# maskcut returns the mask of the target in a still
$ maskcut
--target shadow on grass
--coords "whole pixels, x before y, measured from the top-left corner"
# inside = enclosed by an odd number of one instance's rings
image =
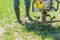
[[[43,40],[46,38],[49,38],[50,37],[54,40],[60,40],[60,26],[57,26],[57,28],[50,25],[45,26],[40,24],[39,23],[37,28],[36,24],[29,24],[27,25],[26,26],[28,32],[29,32],[33,31],[36,35],[41,36]]]

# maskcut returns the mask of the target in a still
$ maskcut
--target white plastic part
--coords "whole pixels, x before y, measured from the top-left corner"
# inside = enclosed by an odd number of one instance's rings
[[[60,0],[57,1],[60,2]]]

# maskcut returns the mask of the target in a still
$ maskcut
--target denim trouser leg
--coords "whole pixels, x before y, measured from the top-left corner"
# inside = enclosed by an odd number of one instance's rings
[[[24,0],[25,2],[24,1],[25,6],[30,6],[31,0]]]
[[[14,0],[14,8],[18,8],[20,4],[20,0]],[[30,4],[31,0],[24,0],[25,7],[26,6],[30,6]]]
[[[14,8],[19,8],[20,2],[19,0],[14,0]]]

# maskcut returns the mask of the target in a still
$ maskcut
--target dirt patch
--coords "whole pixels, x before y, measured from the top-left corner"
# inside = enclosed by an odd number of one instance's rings
[[[23,38],[21,37],[19,32],[15,32],[14,37],[15,35],[15,40],[23,40]]]
[[[4,28],[0,28],[0,38],[1,40],[5,32],[5,29]]]
[[[37,40],[35,37],[30,34],[27,35],[28,40]]]

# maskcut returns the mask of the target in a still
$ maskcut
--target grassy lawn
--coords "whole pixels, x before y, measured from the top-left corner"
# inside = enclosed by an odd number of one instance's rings
[[[24,26],[18,23],[19,22],[15,23],[16,15],[15,17],[15,13],[13,7],[13,0],[7,0],[9,1],[6,0],[2,1],[4,0],[0,0],[0,40],[60,40],[60,23],[53,23],[54,27],[55,28],[50,29],[46,28],[39,30],[38,29],[35,31],[34,32],[31,28],[30,31],[29,31],[28,27],[27,29],[25,24]],[[25,16],[24,18],[25,13],[24,0],[19,1],[21,2],[20,9],[21,16],[21,20],[24,20]],[[56,16],[56,19],[54,20],[60,19],[60,11],[59,13],[60,9],[60,6],[59,9],[57,12],[47,12],[52,16]],[[35,20],[36,18],[33,17],[38,15],[39,16],[40,15],[41,17],[41,13],[37,12],[39,13],[35,12],[32,12],[32,10],[30,10],[30,14],[33,19]],[[56,2],[54,2],[55,7],[56,6]]]

